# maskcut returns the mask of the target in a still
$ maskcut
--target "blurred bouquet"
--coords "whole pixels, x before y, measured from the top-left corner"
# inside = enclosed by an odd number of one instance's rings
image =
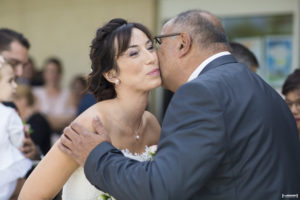
[[[104,193],[100,195],[97,199],[98,200],[115,200],[115,198],[114,198],[110,195],[108,193]]]
[[[33,129],[32,129],[30,124],[27,124],[23,121],[24,130],[23,130],[25,134],[25,137],[29,137],[31,133],[32,134],[33,133]]]

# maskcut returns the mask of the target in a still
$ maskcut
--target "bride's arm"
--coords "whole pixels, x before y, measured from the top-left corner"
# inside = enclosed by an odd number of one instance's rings
[[[72,158],[58,149],[58,143],[57,141],[51,149],[34,170],[26,181],[20,193],[19,200],[32,200],[33,198],[36,200],[46,200],[54,198],[57,194],[62,188],[65,183],[71,175],[79,166]],[[84,126],[91,131],[91,126],[87,126],[91,124],[86,122],[91,122],[90,118],[83,114],[79,117],[75,121]]]
[[[28,200],[32,199],[41,200],[51,199],[55,197],[55,196],[61,189],[70,176],[78,167],[77,163],[71,158],[59,150],[56,143],[49,152],[42,160],[34,170],[26,181],[20,193],[19,200]]]

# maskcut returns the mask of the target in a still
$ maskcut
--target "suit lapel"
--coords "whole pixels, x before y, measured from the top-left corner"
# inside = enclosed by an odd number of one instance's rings
[[[236,59],[231,55],[224,55],[226,56],[222,56],[214,60],[205,66],[205,68],[203,69],[199,75],[199,76],[207,71],[208,71],[215,68],[226,64],[233,63],[237,63]]]

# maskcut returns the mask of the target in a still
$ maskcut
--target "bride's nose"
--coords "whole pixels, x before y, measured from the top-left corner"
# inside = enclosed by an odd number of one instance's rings
[[[146,59],[146,64],[152,64],[156,63],[157,59],[157,55],[155,51],[146,51],[145,55]]]

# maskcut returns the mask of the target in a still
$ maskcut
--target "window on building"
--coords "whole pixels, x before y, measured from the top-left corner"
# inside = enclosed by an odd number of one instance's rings
[[[293,45],[293,14],[283,14],[281,15],[251,16],[243,17],[228,17],[222,18],[223,25],[230,41],[235,41],[246,45],[256,56],[259,62],[260,66],[258,73],[267,82],[274,87],[281,87],[288,74],[292,73],[293,67],[292,68]]]

